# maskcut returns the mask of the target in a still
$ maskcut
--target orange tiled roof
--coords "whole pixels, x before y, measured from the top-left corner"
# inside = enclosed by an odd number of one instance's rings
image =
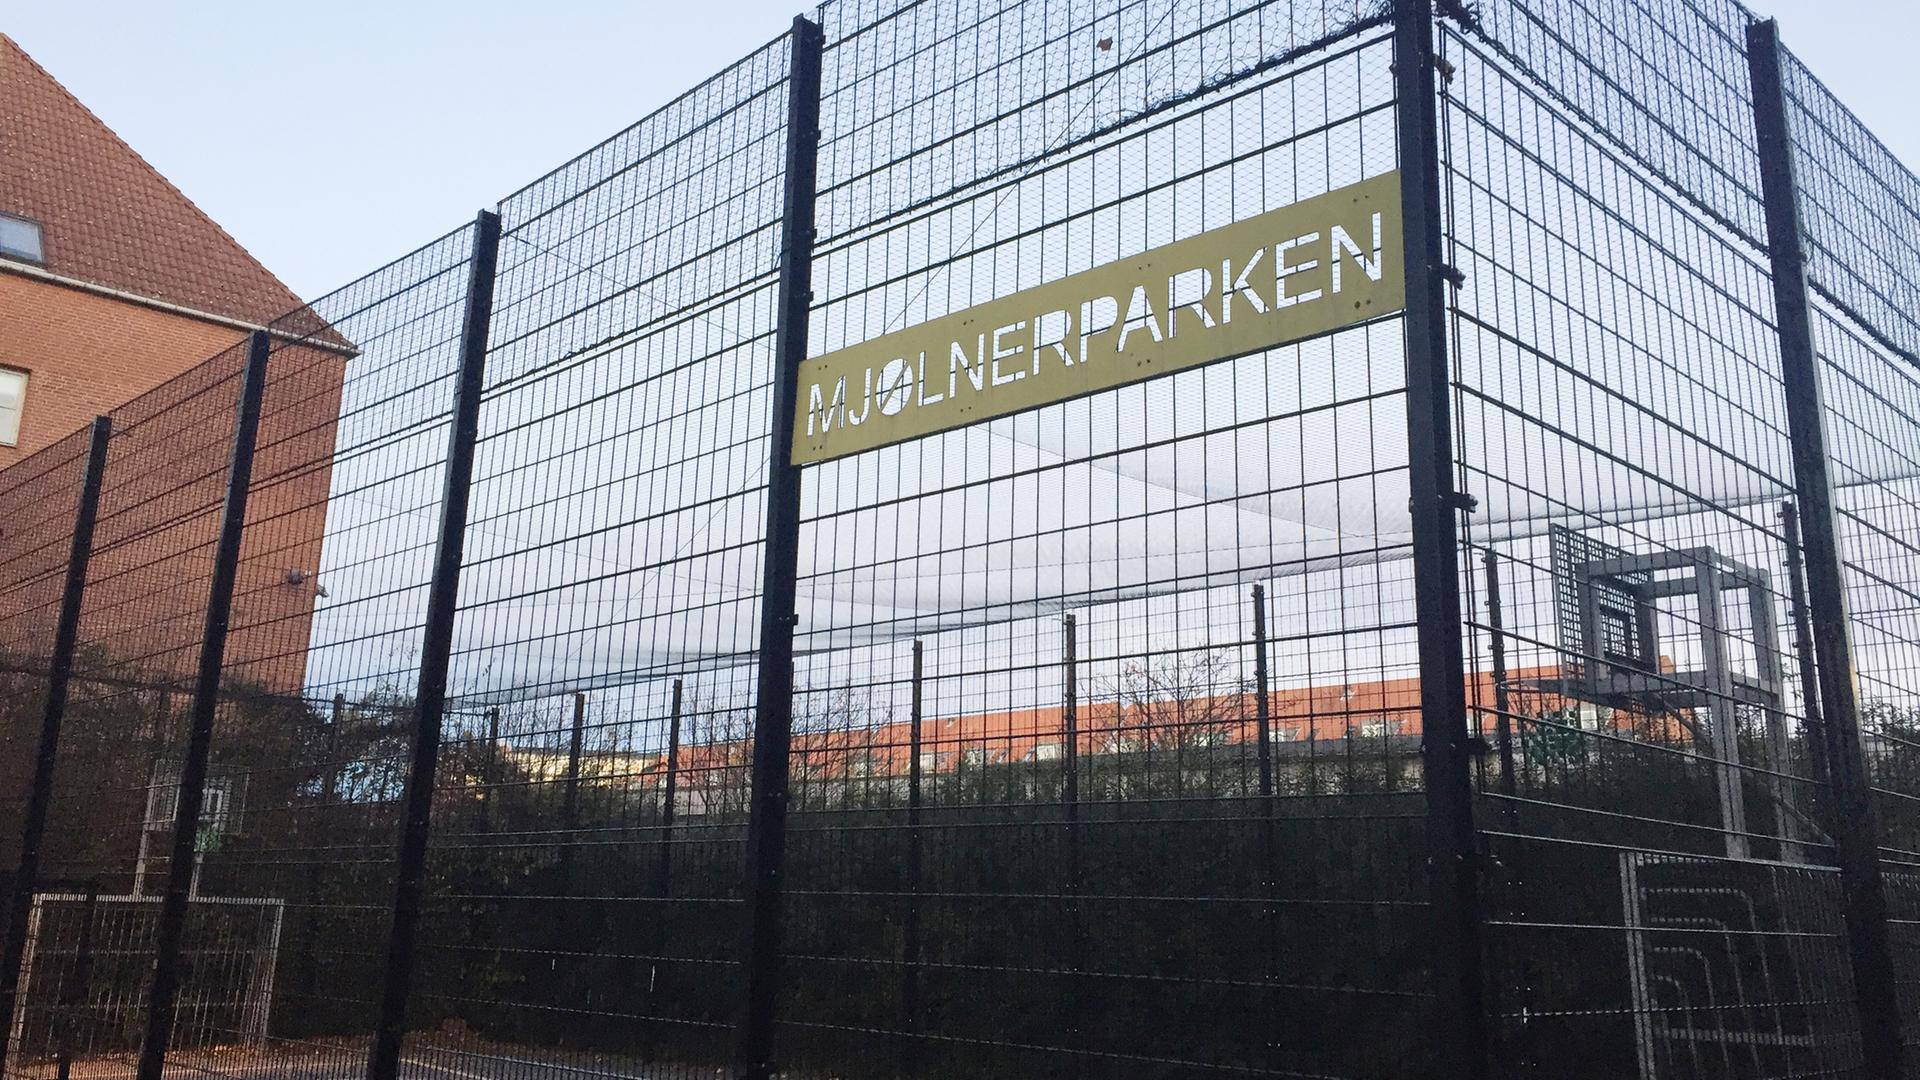
[[[42,225],[46,271],[151,299],[261,325],[302,305],[295,295],[4,34],[0,34],[0,212],[31,218]]]
[[[1276,739],[1291,743],[1307,743],[1356,737],[1417,736],[1421,733],[1420,680],[1411,677],[1349,684],[1325,684],[1269,691],[1269,716]],[[1112,701],[1086,702],[1078,707],[1076,749],[1086,755],[1124,746],[1136,749],[1162,739],[1179,740],[1204,730],[1228,745],[1256,741],[1256,694],[1235,693],[1130,704]],[[1041,747],[1061,750],[1065,714],[1056,706],[927,719],[922,730],[922,752],[934,756],[934,770],[946,771],[957,754],[972,751],[984,765],[1034,760]],[[903,775],[910,765],[911,724],[894,721],[865,728],[795,731],[791,745],[797,770],[835,777],[861,765],[872,776]],[[681,747],[681,768],[700,770],[745,766],[745,743],[720,742]],[[664,754],[637,755],[623,776],[664,775]],[[1490,703],[1494,681],[1487,671],[1467,675],[1469,701]],[[1510,672],[1510,685],[1559,677],[1560,669],[1549,666]],[[1541,707],[1541,691],[1519,691],[1532,707]],[[1548,693],[1546,707],[1562,707],[1566,700]]]

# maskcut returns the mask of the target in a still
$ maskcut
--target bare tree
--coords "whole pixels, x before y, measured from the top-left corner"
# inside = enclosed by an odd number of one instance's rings
[[[1111,705],[1111,721],[1104,739],[1096,732],[1095,749],[1112,760],[1115,797],[1219,794],[1222,782],[1239,771],[1224,769],[1253,712],[1252,684],[1232,658],[1218,650],[1199,652],[1179,651],[1130,662],[1101,688]],[[1105,710],[1095,709],[1090,718]]]

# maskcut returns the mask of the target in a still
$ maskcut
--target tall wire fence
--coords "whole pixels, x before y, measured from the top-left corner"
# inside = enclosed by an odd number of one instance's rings
[[[1920,1076],[1920,662],[1915,291],[1920,183],[1738,4],[1268,0],[950,5],[845,0],[436,241],[270,326],[0,474],[3,865],[17,868],[0,958],[8,1075],[345,1075],[1333,1077],[1873,1077]],[[1355,253],[1405,264],[1406,306],[1285,344],[801,466],[782,426],[812,421],[797,365],[1313,199],[1392,178],[1408,235]],[[1151,297],[980,333],[977,369],[957,344],[947,387],[1002,385],[1105,332],[1144,370],[1165,340],[1290,302],[1281,246],[1253,284],[1230,263]],[[855,424],[893,415],[904,399],[871,387],[847,403]]]

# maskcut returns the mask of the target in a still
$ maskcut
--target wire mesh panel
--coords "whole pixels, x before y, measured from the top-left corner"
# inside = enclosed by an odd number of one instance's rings
[[[173,1048],[264,1047],[354,1072],[373,1018],[367,999],[379,973],[393,882],[389,855],[410,707],[426,558],[440,488],[453,352],[463,307],[470,236],[464,229],[279,322],[272,341],[209,772],[195,853]],[[134,1050],[144,1023],[157,898],[171,873],[172,829],[181,783],[191,678],[198,661],[218,523],[225,499],[243,347],[236,347],[117,411],[83,620],[81,666],[61,746],[43,880],[90,883],[107,910],[149,912],[112,931],[143,960],[97,967],[78,1003],[112,999],[114,1036],[87,1042],[97,1053]],[[272,953],[256,974],[258,1004],[212,1006],[198,997],[197,972],[226,924],[197,913],[211,905],[273,908]],[[81,1021],[65,1014],[15,1032],[32,1052],[52,1028]],[[10,589],[9,602],[25,604],[35,593]]]
[[[82,429],[6,469],[0,491],[0,573],[0,739],[0,794],[0,867],[17,867],[25,803],[39,742],[54,636],[65,586],[78,501],[86,469],[90,435]]]
[[[197,1037],[204,1042],[243,1045],[330,1075],[361,1072],[383,968],[394,877],[392,853],[413,714],[423,606],[445,469],[445,449],[473,234],[463,228],[276,322],[266,381],[212,750],[214,771],[203,816],[197,894],[205,903],[266,903],[284,911],[271,1014],[257,1031],[224,1027],[220,1016],[207,1017]],[[201,944],[189,924],[188,952]]]
[[[156,889],[166,869],[166,845],[153,845],[147,827],[154,763],[179,759],[194,668],[198,662],[216,539],[232,446],[239,386],[246,349],[243,342],[113,412],[114,432],[107,461],[80,633],[76,678],[63,733],[42,873],[50,881],[98,880],[104,893],[135,894]]]
[[[1868,769],[1881,831],[1901,1009],[1911,1054],[1920,1044],[1920,858],[1920,539],[1920,443],[1920,329],[1914,301],[1920,284],[1920,183],[1800,62],[1788,55],[1783,76],[1808,253],[1807,274],[1816,294],[1813,323],[1828,437],[1849,619]]]
[[[110,1060],[137,1050],[145,1028],[146,1010],[142,984],[151,971],[159,898],[50,893],[35,897],[29,943],[22,970],[21,993],[10,1028],[16,1052],[26,1058],[26,1073],[52,1075],[39,1062],[90,1058]],[[173,1042],[181,1051],[173,1060],[202,1072],[231,1068],[234,1049],[243,1048],[255,1063],[267,1045],[280,957],[284,907],[279,901],[200,898],[189,905],[181,990]]]
[[[465,562],[428,911],[423,919],[419,1022],[407,1056],[439,1068],[488,1071],[518,1060],[596,1072],[702,1076],[728,1058],[734,1012],[740,881],[766,478],[789,44],[782,38],[502,203],[501,254]]]
[[[1686,0],[1648,5],[1630,0],[1480,0],[1454,11],[1469,11],[1482,45],[1532,81],[1538,92],[1605,136],[1630,169],[1662,178],[1673,195],[1759,248],[1764,248],[1765,228],[1743,40],[1750,12],[1736,0]]]
[[[245,343],[227,350],[114,411],[70,694],[62,726],[38,881],[28,888],[59,893],[83,881],[101,895],[153,898],[168,871],[167,845],[153,842],[154,792],[170,783],[156,763],[177,759],[186,736],[184,717],[200,646],[232,443]],[[122,1021],[144,1012],[147,968],[118,970],[126,979],[101,991],[124,1003]],[[125,948],[152,952],[152,920],[128,923]],[[51,1069],[53,1063],[30,1056],[44,1044],[14,1046],[29,1056],[10,1058],[9,1069]],[[102,1051],[121,1054],[130,1047],[116,1042]],[[17,1011],[11,1034],[24,1036]],[[23,977],[22,989],[33,994],[33,984]]]
[[[1845,1000],[1850,984],[1830,859],[1824,777],[1804,702],[1811,671],[1792,646],[1797,558],[1780,514],[1794,487],[1766,253],[1753,241],[1757,172],[1745,75],[1744,14],[1731,6],[1675,4],[1629,14],[1496,3],[1474,27],[1445,23],[1442,116],[1448,259],[1461,275],[1453,294],[1458,475],[1478,504],[1467,519],[1470,665],[1491,677],[1469,682],[1481,737],[1491,962],[1501,1059],[1517,1076],[1849,1076],[1859,1053]]]
[[[1408,539],[1403,356],[1398,321],[1391,320],[808,468],[805,480],[789,913],[781,1060],[818,1075],[1396,1075],[1416,1052],[1388,1035],[1421,1023],[1426,985],[1417,921],[1423,889]],[[1385,173],[1396,164],[1388,49],[1372,9],[1320,4],[1033,5],[829,7],[812,354],[862,342]],[[1270,588],[1271,709],[1284,764],[1263,796],[1257,752],[1252,585]],[[1172,319],[1221,318],[1217,294]]]
[[[1791,53],[1785,55],[1783,77],[1807,249],[1809,277],[1827,301],[1856,321],[1884,347],[1912,363],[1920,352],[1920,238],[1914,231],[1920,223],[1920,180]]]
[[[1814,320],[1834,469],[1837,513],[1868,772],[1882,834],[1882,854],[1902,991],[1902,1013],[1910,1020],[1920,1016],[1920,983],[1915,983],[1915,963],[1920,961],[1920,891],[1920,753],[1920,670],[1915,651],[1920,644],[1920,571],[1916,571],[1915,525],[1920,522],[1920,490],[1915,483],[1915,437],[1920,429],[1920,370],[1874,343],[1860,325],[1821,303]]]

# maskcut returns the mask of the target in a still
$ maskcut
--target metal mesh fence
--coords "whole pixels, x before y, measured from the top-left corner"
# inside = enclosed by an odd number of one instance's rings
[[[44,709],[53,640],[61,606],[75,522],[73,514],[61,514],[52,508],[76,503],[75,493],[82,488],[90,441],[89,432],[80,430],[7,469],[9,483],[0,492],[0,515],[9,523],[2,534],[7,554],[0,586],[0,659],[4,665],[4,711],[0,713],[0,739],[4,739],[5,797],[0,809],[0,865],[18,866],[21,833]]]
[[[1807,247],[1809,275],[1815,287],[1877,341],[1879,346],[1911,362],[1920,349],[1920,322],[1916,322],[1916,271],[1920,271],[1920,241],[1914,240],[1914,225],[1920,221],[1920,181],[1790,53],[1785,59],[1785,88]]]
[[[469,227],[451,233],[274,324],[222,678],[224,707],[212,731],[212,759],[232,791],[222,819],[205,825],[197,894],[207,902],[269,903],[283,914],[274,934],[273,1024],[259,1030],[215,1029],[204,1036],[212,1043],[246,1045],[308,1068],[350,1071],[363,1060],[376,1015],[394,881],[393,839],[407,763],[426,589],[444,471],[452,388],[474,238]]]
[[[167,847],[153,844],[147,825],[160,813],[158,793],[168,787],[186,737],[185,715],[200,651],[246,346],[244,341],[115,411],[80,628],[76,684],[60,743],[42,875],[53,881],[99,881],[104,892],[149,896],[167,870]]]
[[[1388,1033],[1421,1022],[1424,962],[1410,918],[1419,907],[1417,732],[1403,688],[1410,666],[1400,328],[1390,322],[808,468],[805,481],[791,894],[782,1058],[808,1069],[939,1075],[1213,1075],[1274,1070],[1345,1076],[1392,1074],[1408,1060]],[[1086,7],[1034,3],[1001,10],[845,6],[829,13],[812,354],[824,353],[1380,174],[1395,162],[1389,58],[1375,13],[1317,4]],[[1266,582],[1283,762],[1264,801],[1255,760],[1253,585]],[[1316,866],[1316,850],[1350,852],[1352,863]]]
[[[1920,1016],[1920,989],[1912,973],[1920,952],[1920,888],[1920,724],[1915,693],[1920,685],[1914,650],[1920,639],[1920,577],[1916,577],[1913,525],[1920,520],[1914,477],[1915,404],[1920,404],[1920,371],[1873,343],[1857,324],[1827,307],[1816,308],[1817,343],[1823,363],[1825,401],[1837,470],[1839,525],[1845,555],[1844,568],[1873,803],[1879,817],[1883,858],[1902,982],[1904,1016]]]
[[[169,869],[168,848],[153,845],[150,829],[186,736],[184,714],[199,653],[245,348],[244,342],[115,410],[107,450],[69,693],[53,763],[53,778],[35,886],[56,894],[86,890],[138,902],[141,911],[153,909],[158,881]],[[56,941],[82,921],[49,915],[42,897],[34,900],[38,916],[24,926],[29,939],[20,944],[19,988],[8,1030],[25,1051],[114,1054],[130,1050],[124,1033],[138,1021],[140,978],[122,979],[152,953],[152,919],[122,920],[111,940],[132,959],[88,968],[110,981],[97,996],[54,959],[78,948],[78,940]],[[205,1001],[206,985],[189,977],[183,1002]],[[182,1025],[183,1042],[197,1045],[204,1035],[189,1018]],[[50,508],[52,520],[73,529],[73,511]],[[21,747],[30,762],[32,744]]]
[[[1439,4],[1299,0],[955,5],[848,0],[795,30],[445,236],[116,410],[41,861],[28,900],[8,1072],[132,1075],[159,969],[176,975],[169,1067],[240,1077],[469,1076],[1406,1077],[1453,1060],[1477,1077],[1884,1077],[1888,1059],[1862,1009],[1861,883],[1840,849],[1862,827],[1877,841],[1900,1016],[1920,1018],[1920,753],[1916,553],[1913,178],[1794,60],[1784,76],[1837,517],[1811,519],[1768,225],[1774,192],[1742,7],[1727,2]],[[1406,308],[1147,379],[1176,339],[1289,304],[1290,248],[1371,274],[1419,245],[1300,237],[1255,255],[978,334],[795,413],[857,425],[1002,386],[1067,365],[1123,368],[1095,391],[789,469],[778,435],[785,367],[936,323],[1360,184],[1392,179],[1415,203],[1432,170],[1443,266],[1407,266]],[[81,432],[0,474],[5,844],[21,833],[87,439]],[[1818,677],[1837,656],[1857,673],[1867,784],[1851,782]],[[1442,370],[1456,500],[1435,510],[1420,455],[1426,373]],[[1454,687],[1431,685],[1431,648],[1459,623],[1468,777],[1448,774]],[[1457,519],[1459,619],[1422,623],[1437,588],[1419,546]],[[1832,603],[1807,567],[1837,530],[1849,643],[1807,629]],[[763,700],[760,657],[792,624],[793,700]],[[222,661],[198,694],[210,602],[232,581]],[[1477,960],[1489,1046],[1447,1025]],[[1439,99],[1426,110],[1405,57],[1430,32]],[[1443,355],[1418,330],[1434,282],[1444,280]],[[247,494],[230,563],[220,540],[232,490]],[[167,888],[185,889],[177,959],[166,934]],[[173,835],[203,765],[194,836]],[[1450,909],[1483,937],[1450,953]],[[791,617],[778,568],[798,549]]]
[[[153,939],[160,901],[157,897],[48,893],[36,897],[29,926],[32,936],[22,966],[20,997],[12,1020],[11,1037],[25,1059],[111,1061],[139,1040],[143,1015],[140,987],[154,960]],[[236,1046],[256,1051],[265,1045],[274,1012],[284,905],[274,900],[225,898],[196,900],[189,908],[187,950],[174,1039],[183,1052],[173,1060],[190,1068],[196,1059],[216,1061]]]
[[[421,1003],[430,1031],[411,1039],[410,1055],[457,1069],[496,1068],[531,1044],[547,1067],[703,1076],[728,1059],[738,960],[736,941],[762,550],[789,47],[782,38],[502,203],[501,254],[454,661],[456,705],[443,743],[442,804],[430,855],[437,888],[424,918]]]
[[[1920,332],[1913,309],[1917,250],[1912,229],[1920,216],[1920,183],[1801,63],[1788,55],[1783,79],[1806,233],[1808,277],[1815,292],[1814,329],[1834,471],[1837,516],[1868,771],[1879,825],[1907,1046],[1920,1048],[1920,1035],[1911,1018],[1920,1017],[1920,985],[1913,973],[1920,958],[1920,744],[1920,589],[1915,528],[1920,522],[1919,458],[1912,449],[1920,420],[1920,372],[1915,365]]]
[[[1471,651],[1493,677],[1472,696],[1479,729],[1493,749],[1480,772],[1491,867],[1487,888],[1503,1050],[1517,1068],[1566,1075],[1845,1075],[1855,1064],[1846,1033],[1846,956],[1838,922],[1806,916],[1838,896],[1823,860],[1825,791],[1806,737],[1802,660],[1787,644],[1797,598],[1779,509],[1794,489],[1765,255],[1709,212],[1735,205],[1699,206],[1634,160],[1667,152],[1634,140],[1652,129],[1580,112],[1475,34],[1448,33],[1444,116],[1449,258],[1464,276],[1454,303],[1459,468],[1478,505],[1468,518]],[[1652,74],[1680,39],[1663,33],[1670,50],[1644,48],[1617,73],[1647,111],[1682,132],[1741,112],[1739,98],[1718,81],[1685,88]],[[1692,161],[1668,165],[1681,179],[1754,173],[1751,146],[1675,136]],[[1671,6],[1666,17],[1690,26],[1705,62],[1686,71],[1741,73],[1745,56],[1730,28]],[[1766,860],[1763,873],[1727,860]]]
[[[1752,13],[1734,0],[1683,0],[1677,3],[1643,4],[1627,0],[1490,0],[1466,8],[1482,45],[1531,82],[1537,94],[1556,103],[1609,143],[1635,170],[1664,180],[1672,195],[1762,249],[1766,235],[1743,36]]]

